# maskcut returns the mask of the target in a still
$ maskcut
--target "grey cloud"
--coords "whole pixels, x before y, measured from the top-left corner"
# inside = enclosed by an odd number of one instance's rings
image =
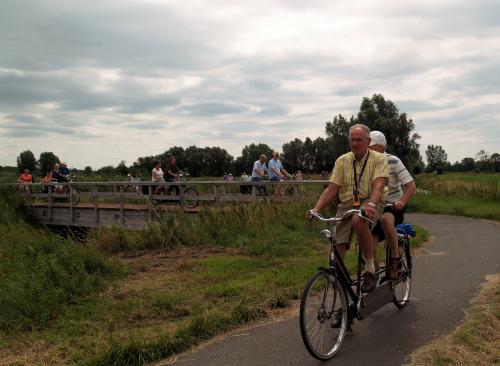
[[[248,84],[260,90],[269,91],[278,89],[281,85],[280,81],[275,80],[265,79],[250,79],[252,80],[248,80]]]
[[[0,124],[0,129],[3,130],[6,136],[15,137],[37,137],[48,136],[52,134],[65,135],[73,135],[79,138],[99,137],[95,134],[90,134],[77,127],[78,124],[66,124],[65,122],[51,119],[41,119],[35,116],[27,114],[11,114],[6,116],[5,121],[7,121]]]
[[[203,36],[210,31],[184,19],[172,8],[150,4],[138,4],[128,5],[107,1],[90,3],[83,1],[68,2],[64,1],[36,1],[8,0],[3,2],[0,14],[0,41],[3,51],[0,57],[0,63],[4,66],[31,69],[56,69],[84,64],[92,66],[127,68],[127,69],[144,68],[180,70],[205,67],[211,63],[209,55],[213,53],[203,41]]]
[[[114,107],[120,112],[129,114],[140,113],[174,105],[179,102],[178,98],[169,94],[149,96],[149,92],[132,83],[120,84],[112,91],[104,93],[92,92],[87,84],[78,83],[74,80],[68,80],[66,75],[55,75],[49,76],[39,72],[31,72],[24,75],[0,75],[0,104],[8,108],[15,106],[19,106],[51,102],[58,104],[61,110],[72,111],[78,111]]]
[[[167,128],[169,126],[168,122],[162,121],[148,121],[150,122],[145,122],[129,124],[128,123],[127,127],[141,130],[155,130]]]
[[[450,102],[443,104],[436,104],[428,101],[418,100],[398,100],[394,97],[394,102],[397,106],[401,114],[402,113],[408,113],[422,111],[434,111],[443,110],[451,108],[455,108],[459,106],[457,103]]]
[[[260,116],[269,116],[286,115],[289,111],[290,110],[286,107],[281,105],[273,104],[265,104],[260,106],[260,110],[258,114]]]
[[[205,102],[203,103],[193,104],[180,107],[178,111],[184,114],[199,116],[213,116],[229,114],[236,114],[248,112],[249,108],[247,106],[229,103],[221,102]]]

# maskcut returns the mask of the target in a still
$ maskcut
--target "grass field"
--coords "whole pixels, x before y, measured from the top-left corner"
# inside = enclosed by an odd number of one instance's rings
[[[441,175],[429,174],[422,174],[417,177],[417,184],[418,188],[429,191],[428,194],[416,194],[412,199],[408,207],[408,211],[441,214],[456,215],[491,219],[500,221],[500,197],[499,193],[500,179],[500,174],[482,174],[445,174]]]

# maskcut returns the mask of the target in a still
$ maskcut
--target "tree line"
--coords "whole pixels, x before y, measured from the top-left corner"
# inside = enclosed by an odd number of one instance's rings
[[[446,171],[455,172],[469,172],[473,171],[478,172],[500,172],[500,154],[496,153],[490,154],[481,149],[474,157],[464,157],[461,161],[457,161],[453,164],[449,163],[445,150],[439,145],[428,145],[426,151],[426,155],[428,163],[426,167],[426,172],[436,172],[437,174],[441,174]]]
[[[393,102],[379,93],[372,96],[363,98],[358,113],[347,118],[340,114],[325,123],[325,136],[314,139],[307,137],[304,140],[297,138],[283,144],[281,160],[289,171],[294,172],[300,170],[307,174],[318,173],[332,170],[335,160],[349,150],[349,128],[354,124],[363,123],[373,130],[383,131],[387,139],[387,151],[398,156],[410,171],[417,174],[425,170],[430,172],[447,170],[454,171],[467,171],[477,169],[484,171],[498,171],[498,154],[489,155],[485,153],[476,159],[466,158],[452,165],[448,162],[444,149],[438,145],[429,145],[426,152],[427,166],[423,163],[420,153],[418,141],[420,137],[415,131],[415,124],[405,113],[401,113]],[[262,153],[271,158],[273,149],[265,143],[251,143],[243,147],[241,155],[235,158],[224,149],[219,147],[204,147],[190,146],[186,148],[178,146],[170,147],[161,154],[139,157],[131,166],[122,161],[116,166],[106,166],[94,171],[90,166],[85,167],[81,173],[89,176],[95,174],[106,176],[131,174],[148,177],[157,161],[161,161],[164,167],[171,156],[175,156],[179,167],[188,171],[194,176],[221,176],[225,173],[239,174],[243,172],[250,173],[254,162]],[[19,170],[27,168],[33,171],[39,170],[45,172],[56,162],[61,162],[53,152],[43,152],[37,160],[31,151],[27,150],[20,154],[17,161]]]

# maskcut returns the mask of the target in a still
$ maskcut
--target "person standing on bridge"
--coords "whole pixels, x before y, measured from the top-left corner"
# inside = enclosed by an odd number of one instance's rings
[[[388,165],[384,154],[369,150],[370,139],[370,129],[364,124],[354,124],[349,131],[349,142],[351,151],[341,156],[336,160],[329,184],[319,198],[313,210],[319,213],[322,209],[335,200],[338,194],[341,202],[338,207],[336,216],[340,217],[348,210],[354,208],[364,209],[365,216],[372,220],[377,219],[381,211],[379,203],[381,200],[388,177]],[[375,289],[377,280],[373,252],[373,242],[369,222],[355,215],[351,219],[337,223],[336,228],[339,254],[343,257],[349,246],[352,230],[356,233],[359,244],[365,259],[365,271],[363,275],[363,282],[361,287],[363,292],[370,292]]]
[[[399,279],[401,266],[399,254],[397,234],[395,225],[403,223],[404,219],[404,211],[406,205],[416,190],[416,186],[412,177],[404,165],[398,157],[385,152],[387,143],[385,135],[379,131],[372,131],[370,134],[371,139],[370,150],[384,154],[385,158],[387,159],[389,170],[388,191],[384,198],[384,202],[393,204],[393,207],[385,207],[380,220],[373,229],[372,232],[374,247],[374,256],[376,259],[376,247],[379,241],[382,241],[386,237],[389,243],[392,255],[389,276],[391,280],[395,280]]]

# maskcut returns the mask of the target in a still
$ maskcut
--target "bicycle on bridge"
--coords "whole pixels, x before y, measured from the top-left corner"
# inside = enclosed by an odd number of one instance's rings
[[[164,184],[158,189],[157,195],[171,195],[173,190],[175,190],[177,195],[181,196],[179,203],[183,204],[186,208],[194,208],[198,206],[199,202],[198,198],[199,194],[198,190],[192,185],[172,185],[168,186]],[[186,183],[191,181],[191,177],[189,173],[183,171],[179,171],[179,182]],[[164,200],[154,200],[152,205],[156,206],[160,205]]]
[[[328,267],[320,267],[318,273],[313,276],[306,286],[302,294],[300,308],[300,328],[303,341],[307,349],[312,356],[321,360],[327,360],[335,356],[343,343],[347,331],[352,331],[351,326],[355,319],[361,320],[392,301],[397,308],[404,308],[409,300],[411,289],[412,267],[412,259],[410,249],[410,236],[416,236],[410,224],[397,225],[399,254],[401,259],[401,274],[398,280],[390,280],[389,276],[391,255],[390,245],[386,242],[386,257],[385,266],[380,267],[377,272],[380,279],[375,290],[367,294],[361,292],[363,257],[359,249],[357,260],[357,274],[353,280],[337,250],[335,223],[345,219],[350,219],[353,215],[357,215],[371,222],[364,214],[363,210],[351,209],[339,218],[325,218],[313,211],[309,210],[309,216],[323,222],[326,228],[320,232],[328,239],[330,247]]]

